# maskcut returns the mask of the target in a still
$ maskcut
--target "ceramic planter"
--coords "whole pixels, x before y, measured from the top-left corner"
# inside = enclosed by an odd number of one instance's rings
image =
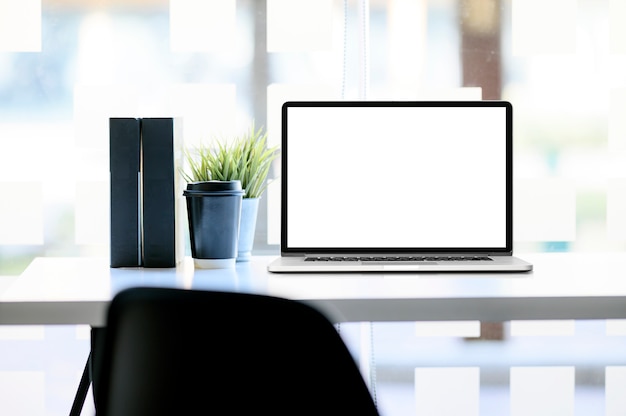
[[[241,215],[237,260],[239,262],[249,261],[253,247],[256,224],[259,202],[259,198],[245,198],[242,200]]]

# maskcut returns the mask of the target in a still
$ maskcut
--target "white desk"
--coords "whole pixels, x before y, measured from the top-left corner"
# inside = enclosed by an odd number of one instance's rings
[[[267,273],[266,266],[273,257],[254,257],[251,262],[238,264],[234,270],[194,270],[191,259],[187,259],[175,269],[110,269],[106,258],[37,258],[12,285],[0,294],[0,324],[86,324],[95,327],[104,326],[107,304],[116,293],[126,287],[141,285],[235,291],[266,294],[300,300],[317,306],[338,322],[442,320],[474,320],[498,322],[513,320],[548,319],[609,319],[626,318],[626,253],[599,254],[552,253],[519,254],[534,264],[534,271],[528,273],[498,274],[346,274],[324,275]]]
[[[534,264],[534,270],[528,273],[434,274],[430,273],[396,274],[269,274],[265,268],[273,257],[254,257],[251,262],[238,264],[233,270],[194,270],[192,259],[187,259],[175,269],[110,269],[106,258],[38,258],[11,284],[0,293],[0,324],[85,324],[95,328],[92,337],[106,325],[107,304],[118,291],[130,286],[156,286],[233,291],[273,295],[304,301],[318,307],[337,322],[476,320],[487,322],[539,319],[626,319],[626,253],[603,254],[541,253],[519,255]],[[79,416],[90,382],[89,357],[70,414]],[[366,350],[361,356],[361,368],[364,374],[370,374]]]

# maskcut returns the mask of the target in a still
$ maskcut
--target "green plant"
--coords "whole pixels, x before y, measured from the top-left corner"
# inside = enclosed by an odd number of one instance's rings
[[[245,193],[245,198],[257,198],[262,195],[268,184],[266,180],[272,163],[279,155],[278,146],[267,148],[267,133],[261,128],[256,129],[253,123],[249,130],[231,141],[219,140],[210,145],[201,145],[185,151],[185,158],[189,167],[189,173],[182,171],[183,178],[188,182],[194,182],[216,180],[224,181],[229,180],[240,180]]]

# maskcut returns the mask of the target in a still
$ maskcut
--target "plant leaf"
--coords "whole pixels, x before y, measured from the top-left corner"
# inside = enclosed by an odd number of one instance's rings
[[[214,140],[212,145],[201,145],[191,151],[186,149],[185,154],[189,172],[183,172],[183,176],[188,182],[195,181],[222,180],[240,180],[246,198],[256,198],[261,196],[267,187],[267,178],[273,162],[279,155],[279,146],[267,148],[267,133],[261,128],[256,128],[253,122],[248,130],[231,141],[221,140]]]

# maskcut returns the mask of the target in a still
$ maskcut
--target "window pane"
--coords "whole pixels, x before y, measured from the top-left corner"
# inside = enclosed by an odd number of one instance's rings
[[[0,52],[37,52],[41,51],[41,35],[42,33],[41,0],[21,0],[17,2],[10,0],[0,0]]]

